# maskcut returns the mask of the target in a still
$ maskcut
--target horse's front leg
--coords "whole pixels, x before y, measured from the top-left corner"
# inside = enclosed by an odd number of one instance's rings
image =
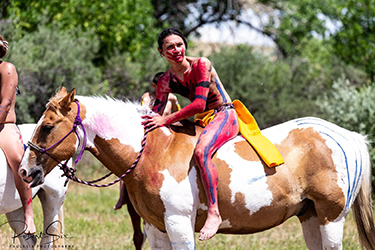
[[[150,247],[153,250],[172,250],[172,248],[171,243],[167,234],[167,233],[161,231],[151,224],[150,224],[146,222],[144,224],[144,229],[148,239]]]
[[[37,240],[35,235],[27,235],[23,234],[25,226],[24,222],[24,212],[23,207],[6,214],[7,219],[10,226],[14,232],[15,233],[14,237],[19,239],[20,245],[19,245],[21,249],[33,249],[36,244]],[[18,246],[16,242],[14,244],[18,249]]]
[[[42,205],[43,210],[44,222],[44,233],[40,243],[41,250],[47,247],[51,248],[56,245],[64,245],[65,243],[64,229],[63,206],[63,202],[65,197],[59,197],[53,196],[47,193],[43,190],[39,190],[38,195]]]
[[[165,216],[165,222],[167,233],[169,237],[171,245],[172,245],[173,249],[178,250],[176,249],[190,250],[195,249],[195,237],[194,230],[195,216],[193,215],[188,216],[184,215],[171,214]]]
[[[160,195],[165,207],[164,220],[165,227],[171,244],[174,249],[182,249],[186,250],[195,249],[195,235],[194,233],[196,214],[199,201],[199,190],[196,182],[197,178],[197,172],[195,168],[192,168],[187,178],[179,182],[177,182],[167,171],[163,172],[165,180],[160,191]]]
[[[136,250],[141,250],[145,241],[146,236],[143,233],[141,227],[141,219],[139,215],[136,212],[132,204],[128,198],[128,201],[127,206],[129,215],[130,215],[133,228],[134,231],[133,236],[133,241]]]
[[[154,226],[146,222],[145,221],[144,227],[151,249],[156,250],[172,249],[186,250],[190,250],[195,249],[195,243],[194,226],[195,217],[189,217],[185,215],[184,216],[173,214],[165,216],[166,233],[161,231]]]

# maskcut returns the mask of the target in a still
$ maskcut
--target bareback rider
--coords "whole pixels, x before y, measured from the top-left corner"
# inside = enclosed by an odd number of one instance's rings
[[[187,41],[179,30],[172,28],[168,28],[160,33],[158,39],[158,50],[161,56],[165,58],[171,66],[161,77],[158,82],[156,92],[156,100],[153,109],[158,115],[147,115],[143,116],[144,120],[142,124],[147,128],[153,129],[186,119],[197,114],[210,110],[215,110],[215,115],[212,121],[205,127],[200,136],[194,152],[195,159],[200,169],[202,181],[204,186],[208,201],[208,213],[206,221],[200,232],[199,239],[204,240],[209,239],[215,235],[222,221],[219,211],[217,197],[218,175],[212,160],[212,156],[215,151],[226,142],[236,136],[239,131],[237,116],[232,104],[231,99],[224,88],[215,69],[207,58],[201,57],[190,57],[185,55],[187,47]],[[165,107],[168,100],[168,93],[176,93],[189,99],[191,103],[185,107],[178,111],[166,116],[162,116]]]

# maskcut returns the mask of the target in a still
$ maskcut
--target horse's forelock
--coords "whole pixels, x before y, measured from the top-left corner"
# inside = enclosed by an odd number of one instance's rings
[[[51,97],[49,101],[46,105],[46,109],[49,109],[55,112],[59,111],[58,110],[59,102],[65,97],[61,95],[58,94],[58,92],[55,96]]]
[[[46,105],[46,110],[51,110],[55,112],[57,111],[57,108],[56,103],[55,103],[50,100]]]

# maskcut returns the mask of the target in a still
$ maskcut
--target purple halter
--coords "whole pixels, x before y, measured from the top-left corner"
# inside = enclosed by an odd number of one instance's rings
[[[46,149],[42,148],[35,144],[30,141],[28,142],[28,146],[34,150],[35,150],[42,154],[46,154],[58,163],[60,168],[64,172],[63,176],[67,177],[66,185],[69,180],[70,179],[76,182],[87,185],[97,187],[106,187],[111,186],[118,182],[134,169],[138,162],[144,149],[145,141],[147,137],[148,130],[146,130],[142,141],[142,147],[136,159],[130,168],[120,177],[116,180],[110,183],[101,185],[95,184],[94,183],[101,181],[113,174],[114,173],[110,172],[104,176],[96,180],[88,181],[84,181],[75,176],[76,169],[71,167],[67,166],[68,159],[63,163],[54,157],[54,156],[47,152],[49,150],[61,143],[64,140],[72,133],[74,132],[79,140],[79,144],[82,142],[77,131],[77,127],[81,126],[84,136],[82,146],[79,155],[75,161],[74,166],[75,168],[77,164],[81,159],[83,154],[86,147],[87,140],[87,136],[85,128],[80,117],[80,106],[78,101],[75,101],[77,105],[78,109],[77,111],[77,115],[74,122],[73,127],[66,135],[54,144]]]

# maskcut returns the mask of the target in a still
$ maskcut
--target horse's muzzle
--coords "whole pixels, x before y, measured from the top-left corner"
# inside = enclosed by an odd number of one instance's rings
[[[44,183],[44,178],[43,167],[42,169],[41,165],[36,165],[35,167],[31,169],[31,170],[25,167],[20,167],[19,172],[20,177],[27,183],[29,183],[29,185],[28,186],[32,188],[33,187],[40,185]]]

